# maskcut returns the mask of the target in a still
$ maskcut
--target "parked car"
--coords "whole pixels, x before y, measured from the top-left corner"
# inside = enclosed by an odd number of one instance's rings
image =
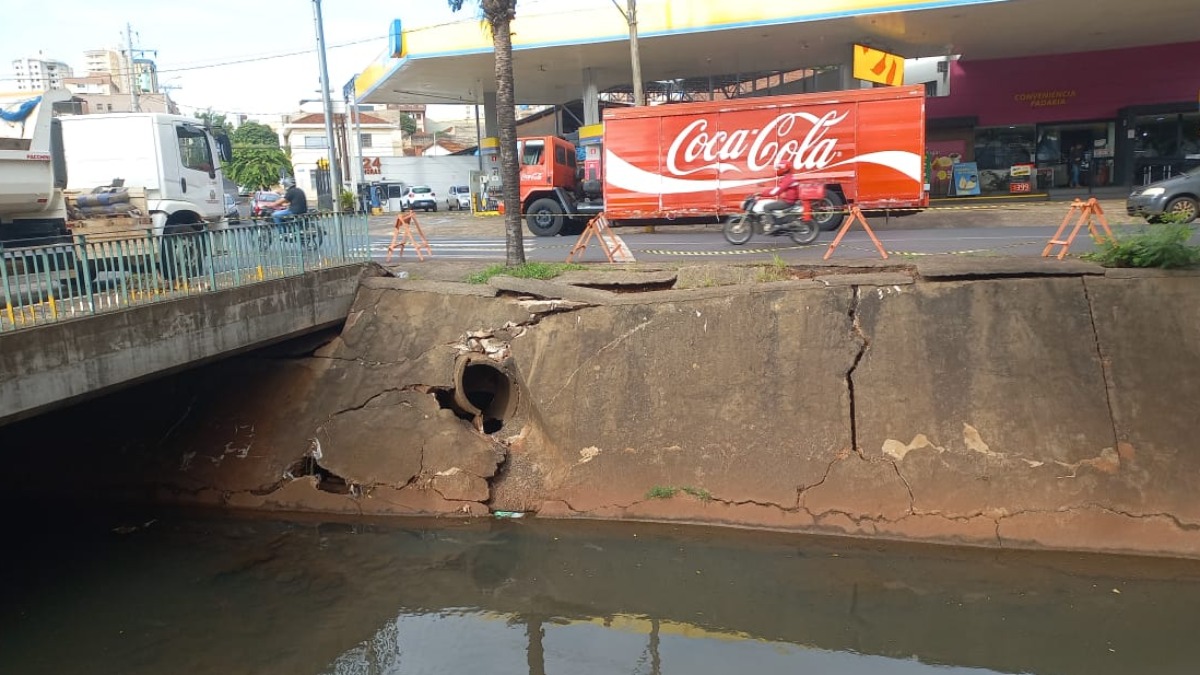
[[[241,219],[240,213],[238,208],[237,199],[234,195],[225,192],[224,196],[225,216],[229,224],[238,224]]]
[[[270,216],[273,210],[271,204],[280,199],[281,195],[275,192],[263,191],[255,191],[251,197],[251,212],[254,217]]]
[[[421,209],[427,211],[437,211],[438,207],[434,191],[429,186],[416,185],[409,188],[403,199],[403,207],[407,210],[412,210]]]
[[[1150,222],[1160,222],[1164,215],[1171,214],[1182,222],[1193,222],[1200,211],[1200,166],[1177,176],[1134,189],[1127,199],[1127,213],[1132,216],[1144,217]]]
[[[469,186],[463,185],[458,185],[449,187],[447,202],[448,208],[450,210],[460,209],[467,210],[471,209],[471,198]]]

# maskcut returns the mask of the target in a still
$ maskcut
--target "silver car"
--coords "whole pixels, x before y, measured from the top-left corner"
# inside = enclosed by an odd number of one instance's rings
[[[471,210],[471,201],[470,188],[465,185],[456,185],[450,187],[448,191],[447,206],[449,210],[459,209],[466,210]]]
[[[1196,220],[1200,208],[1200,166],[1177,176],[1134,189],[1127,199],[1126,207],[1128,215],[1146,218],[1150,222],[1160,222],[1164,215],[1171,214],[1181,222],[1191,222]]]

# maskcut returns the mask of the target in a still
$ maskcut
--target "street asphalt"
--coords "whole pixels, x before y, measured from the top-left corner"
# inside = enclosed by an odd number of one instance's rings
[[[1072,208],[1069,200],[1007,203],[939,204],[926,211],[897,218],[877,216],[868,221],[889,256],[900,260],[931,256],[1003,257],[1040,255]],[[637,262],[758,262],[780,258],[789,264],[821,260],[838,232],[824,232],[815,244],[797,247],[787,236],[754,236],[746,245],[734,246],[724,240],[718,223],[703,225],[624,226],[614,228]],[[506,258],[503,216],[440,211],[415,214],[437,260],[501,262]],[[411,249],[388,260],[388,248],[395,233],[395,213],[371,217],[372,258],[383,265],[416,261]],[[578,236],[536,237],[522,229],[526,259],[533,261],[565,261]],[[831,255],[832,260],[878,259],[882,258],[864,230],[856,223]],[[1135,230],[1143,221],[1125,215],[1124,200],[1111,198],[1098,201],[1108,222],[1117,232]],[[606,262],[605,254],[594,238],[575,261]],[[1072,255],[1094,250],[1085,226],[1069,249]],[[1070,232],[1079,217],[1075,211],[1066,232]]]

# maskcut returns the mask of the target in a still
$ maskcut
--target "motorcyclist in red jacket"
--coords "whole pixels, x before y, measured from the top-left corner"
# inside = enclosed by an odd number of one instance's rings
[[[775,165],[776,174],[779,178],[776,186],[764,193],[763,198],[752,207],[752,211],[759,213],[765,213],[787,209],[794,205],[799,199],[799,183],[796,178],[791,172],[791,164],[784,162],[780,162]]]

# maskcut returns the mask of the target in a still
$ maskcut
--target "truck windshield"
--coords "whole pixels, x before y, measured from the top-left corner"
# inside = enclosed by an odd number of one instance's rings
[[[541,165],[544,148],[544,141],[540,140],[529,140],[525,141],[521,156],[521,164],[526,165]]]

